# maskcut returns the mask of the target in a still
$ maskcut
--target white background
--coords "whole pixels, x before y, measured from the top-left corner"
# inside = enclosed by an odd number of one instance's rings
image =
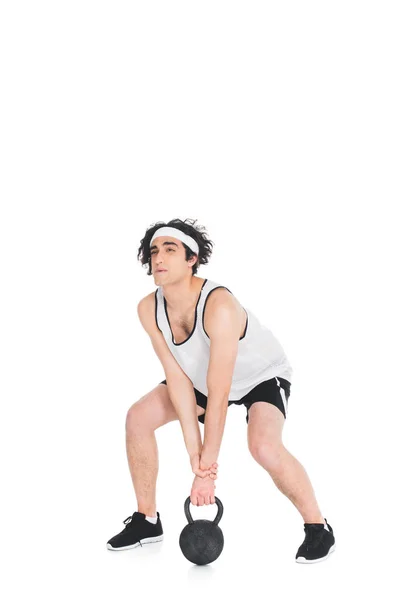
[[[3,1],[0,16],[1,88],[1,322],[2,586],[8,587],[6,598],[116,598],[173,596],[199,598],[248,593],[262,597],[331,598],[368,593],[396,597],[399,530],[397,484],[399,393],[398,243],[399,163],[399,22],[396,2],[343,1],[329,2],[150,2],[19,2]],[[247,450],[245,407],[229,408],[220,455],[216,494],[223,502],[224,552],[209,567],[194,567],[180,552],[177,539],[186,522],[183,509],[193,478],[178,421],[156,431],[160,462],[156,501],[164,529],[164,542],[124,552],[109,552],[105,545],[137,507],[125,453],[125,419],[128,408],[164,378],[164,372],[136,315],[137,302],[156,287],[137,259],[137,250],[148,226],[175,218],[196,218],[215,244],[210,263],[197,273],[228,287],[279,338],[294,369],[288,417],[283,435],[285,445],[308,471],[320,506],[336,536],[336,552],[318,565],[299,565],[293,557],[304,538],[303,518]],[[215,518],[216,505],[192,508],[194,518]]]

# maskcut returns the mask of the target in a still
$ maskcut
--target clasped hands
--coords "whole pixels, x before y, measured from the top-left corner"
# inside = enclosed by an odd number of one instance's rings
[[[206,465],[199,454],[195,454],[190,460],[193,473],[195,473],[195,478],[193,482],[190,496],[190,500],[193,505],[202,506],[216,503],[215,502],[214,490],[216,486],[214,482],[217,476],[218,463],[214,462],[210,466]]]

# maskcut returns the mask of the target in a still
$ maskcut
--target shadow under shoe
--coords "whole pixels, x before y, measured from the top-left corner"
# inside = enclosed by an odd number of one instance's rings
[[[163,530],[160,518],[159,512],[157,512],[157,522],[153,524],[147,520],[145,514],[136,511],[134,514],[123,521],[126,526],[121,532],[110,539],[107,543],[108,550],[124,550],[131,549],[144,544],[163,541]]]

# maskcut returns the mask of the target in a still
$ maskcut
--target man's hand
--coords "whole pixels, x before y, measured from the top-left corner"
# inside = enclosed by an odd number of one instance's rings
[[[192,486],[190,497],[190,500],[193,505],[200,506],[212,504],[215,504],[214,490],[216,486],[213,480],[208,476],[204,478],[199,477],[195,476]]]
[[[200,462],[200,456],[201,455],[197,454],[192,456],[190,460],[192,469],[192,472],[200,478],[206,478],[208,475],[212,479],[217,479],[217,473],[218,463],[213,463],[209,468],[202,462]]]

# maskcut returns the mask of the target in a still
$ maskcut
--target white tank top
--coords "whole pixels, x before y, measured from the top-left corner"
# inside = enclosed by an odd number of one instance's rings
[[[229,394],[229,400],[239,400],[258,384],[275,376],[284,378],[291,383],[293,370],[287,358],[281,345],[270,330],[262,324],[250,310],[245,308],[247,315],[246,327],[243,336],[238,341],[238,352],[233,374],[231,388]],[[208,397],[207,382],[207,375],[210,353],[210,339],[204,328],[204,311],[207,300],[213,290],[219,288],[229,289],[209,279],[205,279],[197,301],[194,325],[192,332],[186,340],[180,343],[175,343],[169,321],[166,302],[160,285],[155,292],[155,315],[157,326],[163,334],[169,348],[182,369],[192,382],[194,387]]]

